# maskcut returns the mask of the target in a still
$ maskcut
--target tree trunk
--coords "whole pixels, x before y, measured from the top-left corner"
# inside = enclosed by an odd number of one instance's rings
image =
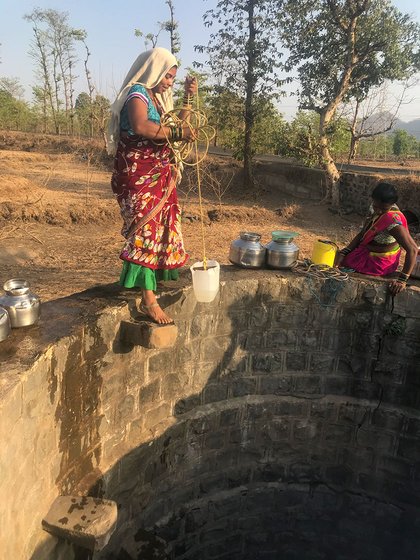
[[[35,41],[39,51],[39,61],[42,71],[44,82],[45,96],[48,98],[56,130],[57,130],[57,120],[55,108],[54,106],[53,95],[50,79],[48,66],[46,50],[46,46],[42,39],[42,35],[35,26],[34,29]]]
[[[355,160],[358,150],[360,139],[352,135],[351,139],[349,155],[348,162],[350,164]]]
[[[327,201],[331,203],[334,208],[339,208],[339,184],[340,174],[330,153],[329,148],[329,143],[327,131],[327,128],[332,118],[334,113],[330,111],[325,111],[320,114],[320,136],[319,140],[320,158],[320,165],[325,170],[327,181],[327,190],[326,197]]]
[[[174,18],[174,8],[173,4],[171,0],[167,0],[167,2],[170,12],[170,35],[171,53],[175,55],[179,50],[177,43],[176,31],[177,25]]]
[[[46,134],[47,132],[47,107],[46,88],[47,86],[44,80],[44,85],[42,103],[43,123],[43,133]]]
[[[89,135],[91,139],[93,137],[94,129],[94,115],[93,100],[93,96],[95,88],[92,82],[91,75],[88,65],[89,58],[91,54],[86,42],[83,38],[83,42],[86,52],[86,57],[84,61],[85,73],[86,78],[88,86],[89,94],[90,109],[89,116]]]
[[[254,114],[253,99],[255,84],[254,66],[255,62],[255,40],[256,34],[254,22],[254,8],[255,0],[249,0],[247,5],[248,19],[248,28],[249,32],[247,54],[246,88],[245,109],[245,126],[244,149],[244,189],[252,189],[254,185],[252,158],[252,136],[254,121]]]

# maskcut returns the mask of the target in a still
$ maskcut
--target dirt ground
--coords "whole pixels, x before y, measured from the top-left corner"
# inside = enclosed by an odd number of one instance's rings
[[[110,162],[98,157],[86,142],[78,141],[67,144],[43,145],[26,137],[25,142],[4,135],[0,141],[0,187],[0,286],[7,280],[14,277],[22,277],[28,280],[33,291],[46,301],[63,297],[99,284],[116,282],[121,268],[119,253],[123,241],[120,234],[121,222],[117,205],[110,189]],[[271,231],[281,229],[299,232],[296,242],[300,249],[300,258],[310,257],[314,240],[321,238],[344,244],[359,230],[362,220],[358,215],[339,216],[331,213],[326,205],[295,198],[260,187],[257,193],[244,193],[241,186],[240,165],[227,158],[209,157],[202,165],[204,235],[207,258],[215,259],[222,264],[228,263],[229,244],[243,231],[254,231],[261,234],[263,244],[271,240]],[[179,196],[183,211],[183,233],[191,264],[202,258],[202,232],[195,171],[191,168],[187,170],[179,191]]]

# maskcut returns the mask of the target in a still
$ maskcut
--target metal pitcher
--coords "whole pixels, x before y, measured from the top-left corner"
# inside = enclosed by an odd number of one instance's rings
[[[259,268],[264,265],[266,250],[264,246],[260,243],[261,235],[257,233],[249,232],[241,232],[239,239],[234,240],[231,244],[229,254],[229,260],[234,264],[247,268]]]
[[[40,312],[40,298],[30,292],[29,284],[26,280],[18,278],[8,280],[3,287],[6,294],[0,298],[0,305],[7,310],[12,328],[22,327],[31,325],[37,322]]]
[[[299,248],[293,241],[294,238],[299,235],[298,233],[285,231],[274,231],[272,234],[272,241],[266,245],[267,255],[267,266],[271,268],[282,269],[290,268],[296,261],[299,255]]]

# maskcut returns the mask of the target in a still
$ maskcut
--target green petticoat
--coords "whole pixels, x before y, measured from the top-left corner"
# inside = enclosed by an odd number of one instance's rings
[[[177,280],[179,277],[179,272],[177,269],[163,270],[155,270],[127,261],[123,261],[123,266],[120,277],[119,284],[127,288],[133,288],[135,287],[143,289],[156,291],[158,281]]]

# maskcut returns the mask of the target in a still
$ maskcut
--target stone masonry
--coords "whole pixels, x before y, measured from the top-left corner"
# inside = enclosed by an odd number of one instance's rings
[[[223,267],[221,293],[212,304],[197,304],[190,287],[176,289],[161,296],[176,320],[178,335],[176,348],[146,348],[124,342],[120,332],[121,322],[134,319],[138,303],[134,294],[109,286],[45,305],[40,325],[16,332],[0,345],[0,470],[1,516],[0,556],[17,560],[72,560],[76,550],[42,531],[41,521],[59,494],[84,495],[113,500],[119,505],[117,529],[97,559],[143,559],[151,556],[186,560],[274,558],[360,560],[415,560],[419,549],[420,451],[420,288],[413,286],[392,301],[387,295],[385,282],[357,277],[344,284],[273,271],[249,271]]]
[[[399,195],[398,205],[402,211],[410,211],[420,222],[420,184],[418,180],[414,180],[412,176],[392,176],[368,175],[353,173],[342,173],[340,181],[340,206],[343,210],[348,211],[355,212],[363,216],[367,215],[371,201],[371,193],[373,189],[379,181],[384,181],[391,182],[397,188]]]

